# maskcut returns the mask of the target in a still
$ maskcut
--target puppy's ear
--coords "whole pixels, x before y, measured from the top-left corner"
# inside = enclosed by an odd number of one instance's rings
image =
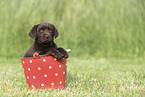
[[[37,32],[37,28],[39,24],[35,24],[31,29],[29,33],[29,35],[32,39],[36,39]]]
[[[56,39],[59,35],[59,33],[55,26],[55,25],[52,24],[54,31],[54,35]]]

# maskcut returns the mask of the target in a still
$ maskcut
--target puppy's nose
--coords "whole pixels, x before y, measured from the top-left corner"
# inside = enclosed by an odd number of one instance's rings
[[[49,35],[47,34],[44,36],[48,39],[49,39]]]

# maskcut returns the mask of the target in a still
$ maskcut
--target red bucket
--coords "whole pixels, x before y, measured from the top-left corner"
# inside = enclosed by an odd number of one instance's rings
[[[61,59],[57,60],[51,56],[39,57],[37,56],[36,58],[35,54],[37,55],[38,53],[34,53],[33,57],[25,58],[21,58],[21,60],[23,67],[25,75],[26,80],[29,87],[32,88],[40,89],[41,88],[47,88],[60,89],[64,89],[66,86],[66,59]]]

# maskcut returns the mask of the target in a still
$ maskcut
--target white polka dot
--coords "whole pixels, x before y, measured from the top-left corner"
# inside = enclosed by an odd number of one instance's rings
[[[31,85],[31,87],[34,87],[34,85]]]
[[[47,77],[47,74],[45,74],[44,77]]]
[[[39,68],[38,66],[38,70],[41,70],[40,66]]]
[[[62,81],[60,81],[60,84],[62,84]]]
[[[58,73],[55,73],[55,76],[58,76]]]
[[[49,69],[52,69],[52,66],[49,66]]]
[[[30,60],[30,63],[32,63],[32,60]]]
[[[34,79],[37,77],[33,76],[33,80]]]
[[[62,73],[65,74],[65,72]]]
[[[59,65],[59,68],[61,68],[61,65]]]
[[[43,82],[41,85],[42,86],[44,86]]]
[[[54,85],[54,83],[51,83],[51,85]]]
[[[46,62],[46,59],[43,59],[43,62]]]
[[[57,60],[55,57],[54,60]]]
[[[29,79],[29,76],[27,76],[27,79]]]
[[[28,68],[28,71],[30,71],[30,68]]]
[[[23,60],[23,65],[25,63]]]
[[[66,66],[68,65],[66,64],[65,64]]]

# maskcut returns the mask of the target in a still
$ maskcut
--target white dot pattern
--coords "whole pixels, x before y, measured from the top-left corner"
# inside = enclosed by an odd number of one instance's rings
[[[55,76],[58,76],[58,73],[55,73]]]
[[[41,85],[42,86],[44,86],[43,82]]]
[[[52,81],[51,85],[53,86],[54,84]]]
[[[52,66],[49,66],[49,69],[52,69]]]
[[[30,68],[28,68],[28,71],[30,71]]]
[[[23,65],[25,64],[25,66],[27,65],[26,70],[27,71],[29,71],[29,73],[30,74],[26,75],[27,82],[28,80],[33,83],[33,81],[38,81],[38,80],[42,82],[41,83],[36,85],[37,86],[41,85],[39,86],[43,87],[45,86],[46,88],[47,84],[46,81],[43,81],[47,79],[47,81],[49,81],[49,85],[54,86],[59,84],[60,85],[64,88],[66,86],[64,86],[66,82],[66,80],[64,79],[60,79],[61,76],[65,76],[66,72],[65,71],[64,66],[68,65],[67,64],[63,64],[57,63],[57,65],[56,65],[52,62],[50,65],[49,61],[51,61],[46,59],[48,58],[42,58],[40,63],[39,61],[38,63],[31,59],[30,61],[29,59],[27,63],[26,59],[25,61],[22,61]],[[41,72],[44,70],[51,72],[53,72],[51,73],[55,75],[47,76],[50,74],[46,72],[46,73]],[[43,67],[40,65],[44,63],[45,62],[49,64],[43,65],[45,67]],[[55,79],[54,81],[52,80],[53,81],[48,80],[52,78],[51,77],[55,77]],[[30,84],[30,87],[35,87],[34,84]],[[58,61],[60,61],[56,59],[56,58],[52,59],[56,61],[53,62]],[[34,72],[38,75],[33,74],[35,75],[31,75],[31,73],[33,73]],[[35,66],[33,69],[34,64],[35,65],[39,66],[35,68]],[[39,73],[43,73],[42,74],[40,77]],[[57,71],[57,72],[54,71],[58,70]],[[43,79],[43,80],[41,81],[41,79]],[[38,73],[36,72],[39,71]],[[45,78],[44,80],[43,78]],[[28,66],[27,64],[28,63]],[[25,73],[25,70],[24,71]]]
[[[29,79],[29,76],[27,76],[27,79]]]
[[[44,77],[47,77],[47,74],[45,74]]]
[[[32,60],[30,60],[30,63],[32,63]]]
[[[62,73],[65,74],[65,72]]]
[[[33,75],[33,79],[36,79],[35,75],[34,77]]]
[[[40,66],[39,68],[38,66],[38,70],[41,70]]]
[[[46,59],[43,59],[43,62],[46,62]]]
[[[34,85],[31,85],[31,87],[34,87]]]

